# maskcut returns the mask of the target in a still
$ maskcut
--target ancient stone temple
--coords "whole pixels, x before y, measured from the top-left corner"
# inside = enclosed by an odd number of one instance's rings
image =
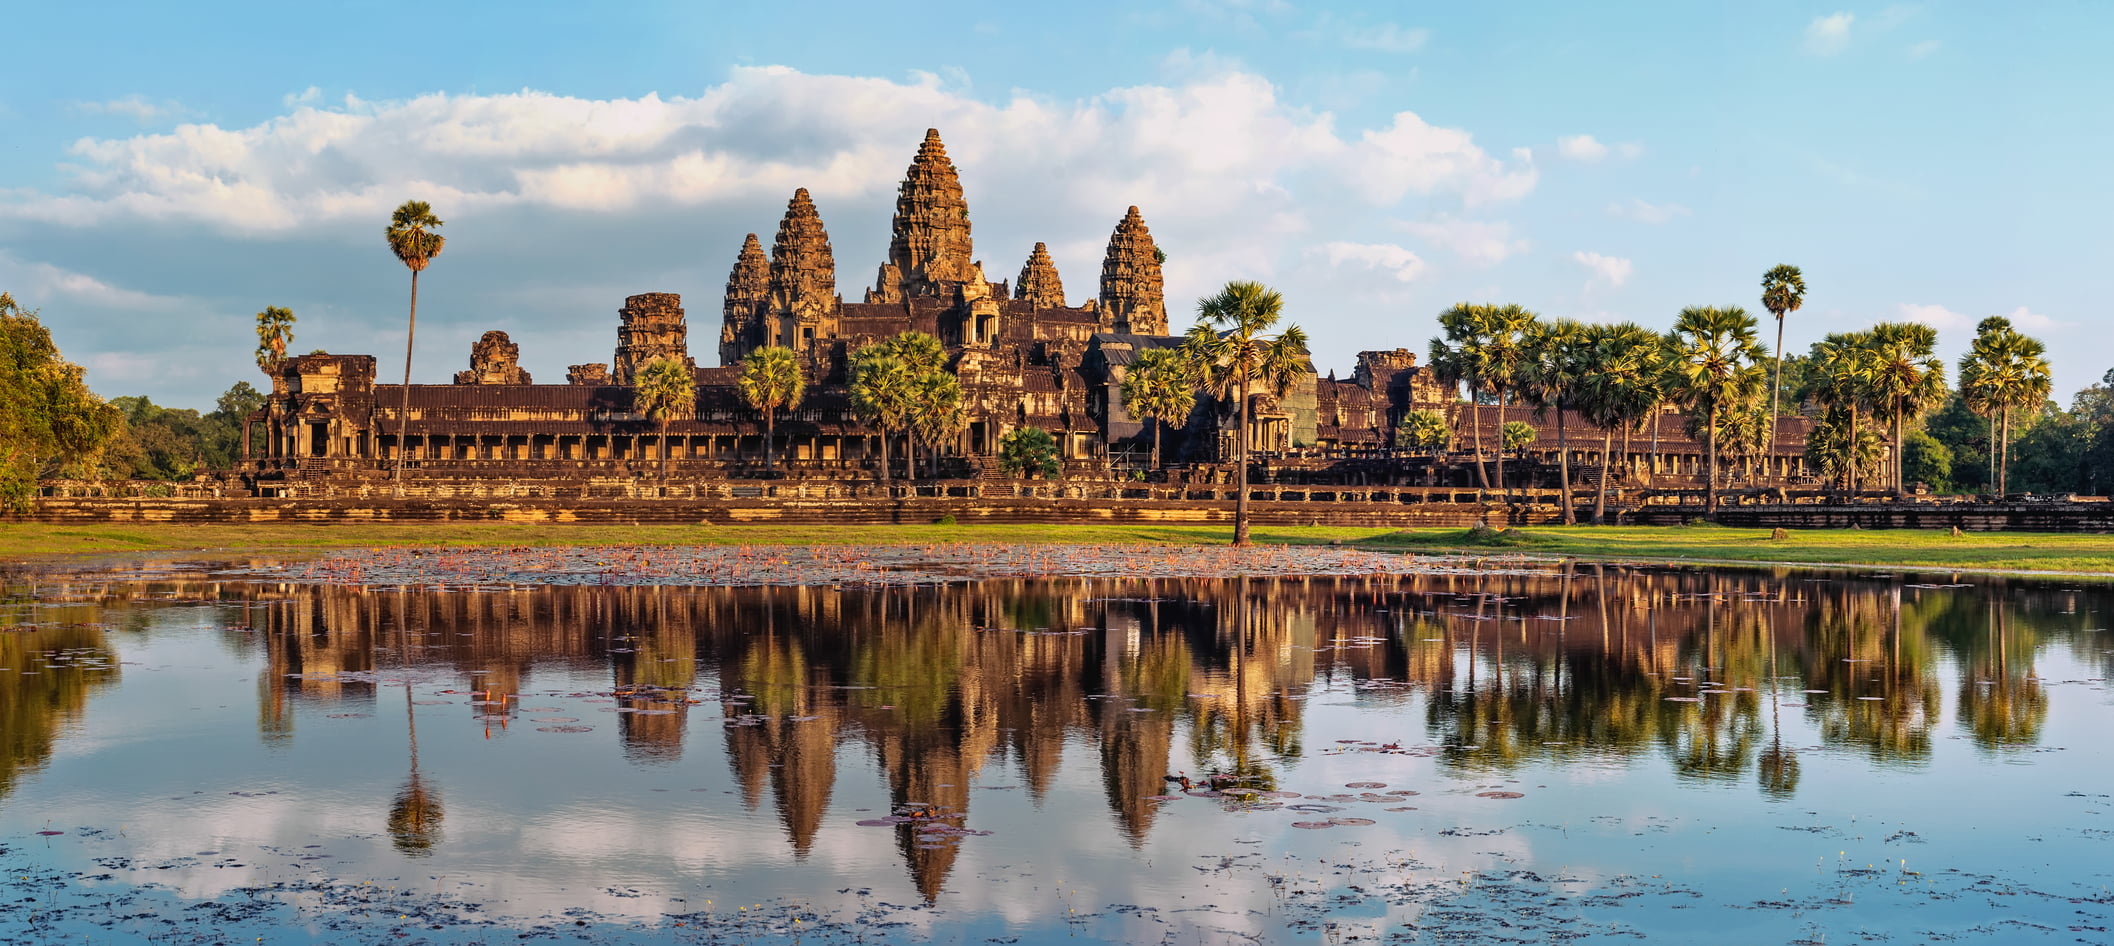
[[[1137,206],[1130,206],[1111,236],[1101,275],[1101,303],[1115,332],[1148,335],[1166,335],[1169,331],[1164,299],[1162,267],[1156,247]]]
[[[726,284],[723,306],[723,324],[720,341],[720,363],[728,366],[739,361],[746,351],[739,336],[741,327],[750,325],[758,308],[768,300],[770,289],[770,266],[755,233],[748,233]]]
[[[870,303],[895,303],[907,296],[945,296],[958,284],[982,278],[974,270],[970,218],[957,170],[949,159],[936,129],[928,129],[924,141],[899,187],[888,261],[881,265],[875,288],[864,300]]]
[[[469,370],[456,373],[455,384],[524,385],[532,383],[530,374],[518,366],[519,346],[511,341],[504,331],[487,331],[472,348]]]
[[[781,222],[771,254],[764,310],[756,328],[768,333],[757,344],[787,345],[797,351],[805,351],[815,339],[832,335],[841,301],[836,292],[834,256],[824,224],[806,188],[797,189]]]
[[[1064,290],[1057,270],[1048,253],[1046,243],[1038,242],[1022,268],[1015,286],[1015,299],[1027,301],[1036,308],[1061,308],[1065,306]]]
[[[687,331],[679,295],[659,292],[629,296],[620,312],[619,342],[614,355],[611,375],[616,384],[631,384],[639,371],[652,361],[672,357],[694,370],[697,365],[687,352]]]

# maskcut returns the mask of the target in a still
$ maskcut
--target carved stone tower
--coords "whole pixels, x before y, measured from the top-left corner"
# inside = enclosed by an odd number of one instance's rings
[[[519,347],[504,331],[487,331],[473,347],[468,371],[457,372],[454,378],[455,384],[532,384],[530,374],[518,366]]]
[[[835,291],[834,256],[826,231],[807,190],[797,189],[778,230],[769,265],[767,301],[774,336],[764,342],[783,345],[804,354],[815,339],[834,334],[839,308]]]
[[[1015,299],[1029,301],[1035,308],[1061,308],[1065,306],[1064,290],[1058,273],[1044,243],[1038,242],[1020,272],[1015,289]]]
[[[929,129],[899,188],[888,262],[881,266],[871,302],[899,302],[906,296],[947,296],[951,285],[975,279],[970,219],[957,170],[947,155],[936,129]]]
[[[762,343],[768,332],[762,317],[765,303],[769,295],[770,266],[756,235],[750,232],[746,237],[726,285],[723,307],[723,323],[720,340],[720,365],[733,366]]]
[[[633,384],[638,371],[654,360],[672,357],[694,370],[695,362],[687,353],[686,325],[679,295],[672,293],[646,293],[627,297],[625,306],[620,311],[619,342],[613,358],[612,380],[619,385]]]
[[[1131,206],[1110,237],[1101,277],[1100,294],[1103,328],[1114,332],[1165,336],[1168,332],[1161,267],[1151,235],[1136,206]]]

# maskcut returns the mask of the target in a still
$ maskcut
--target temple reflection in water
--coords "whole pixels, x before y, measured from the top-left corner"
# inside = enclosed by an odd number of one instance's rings
[[[388,818],[401,850],[416,854],[444,841],[442,787],[418,773],[417,725],[481,727],[500,739],[535,726],[539,671],[603,675],[614,718],[592,719],[595,740],[612,731],[633,766],[675,763],[708,725],[750,809],[772,808],[794,853],[806,857],[822,828],[845,761],[863,756],[884,779],[890,802],[969,812],[972,785],[1014,782],[1039,802],[1054,782],[1067,745],[1093,748],[1114,832],[1139,845],[1151,831],[1167,773],[1241,772],[1257,784],[1302,790],[1288,767],[1327,747],[1302,745],[1306,698],[1323,690],[1372,708],[1420,710],[1424,728],[1368,736],[1467,773],[1569,759],[1672,767],[1679,778],[1739,783],[1780,798],[1797,792],[1802,752],[1850,752],[1882,765],[1917,765],[1930,757],[1949,697],[1957,732],[1992,754],[2034,746],[2049,709],[2034,657],[2052,642],[2097,656],[2090,625],[2103,593],[1984,578],[1974,587],[1731,572],[1579,566],[1533,574],[1259,580],[1019,580],[905,588],[525,588],[474,592],[193,582],[50,584],[7,604],[14,630],[0,637],[0,666],[19,669],[0,684],[0,791],[43,760],[94,689],[118,676],[112,636],[143,632],[127,621],[174,598],[202,604],[231,649],[263,658],[257,684],[259,733],[268,741],[296,740],[305,713],[375,712],[401,698],[409,729],[410,776]],[[920,890],[930,899],[947,878],[957,847],[925,843],[905,824],[899,845]],[[470,695],[414,710],[406,677]],[[1794,745],[1780,735],[1795,713],[1822,744]],[[449,795],[448,809],[477,804],[467,785]]]

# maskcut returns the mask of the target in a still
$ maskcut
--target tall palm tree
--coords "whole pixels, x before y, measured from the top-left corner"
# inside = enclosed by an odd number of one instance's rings
[[[667,433],[671,419],[685,412],[694,410],[696,397],[694,376],[688,366],[676,358],[665,357],[653,360],[641,368],[635,380],[635,409],[657,423],[660,431],[659,444],[663,468],[663,479],[667,476],[671,459]]]
[[[1433,338],[1430,343],[1431,363],[1438,382],[1449,390],[1466,383],[1478,487],[1486,489],[1490,487],[1489,472],[1484,462],[1478,394],[1483,384],[1482,341],[1488,332],[1487,306],[1469,303],[1458,303],[1437,316],[1445,338]]]
[[[1770,392],[1768,446],[1773,451],[1776,435],[1783,360],[1783,332],[1785,316],[1801,307],[1806,288],[1799,267],[1781,263],[1767,271],[1763,276],[1761,301],[1764,307],[1774,315],[1777,325],[1775,359]]]
[[[2008,495],[2008,458],[2011,435],[2010,415],[2014,409],[2036,409],[2046,401],[2052,382],[2044,343],[2017,332],[2006,318],[1992,317],[1980,322],[1976,338],[1961,363],[1961,389],[1971,409],[1992,420],[1992,457],[1995,462],[1994,480],[1999,496]]]
[[[790,410],[798,406],[804,397],[806,386],[804,375],[794,353],[789,348],[774,345],[755,349],[742,360],[742,369],[737,381],[737,388],[745,403],[763,413],[766,423],[765,453],[767,471],[775,471],[775,413],[779,410]]]
[[[1844,428],[1840,433],[1822,440],[1830,451],[1838,444],[1849,453],[1840,458],[1820,457],[1823,462],[1835,462],[1842,475],[1844,488],[1852,492],[1858,489],[1858,475],[1865,468],[1856,458],[1862,447],[1859,426],[1861,412],[1873,403],[1873,378],[1876,361],[1872,334],[1868,331],[1832,333],[1810,348],[1809,394],[1831,412],[1826,422]]]
[[[933,373],[944,372],[948,358],[944,345],[936,336],[910,329],[874,346],[884,353],[890,354],[903,362],[914,386]],[[902,425],[906,433],[906,475],[916,479],[916,450],[918,438],[912,418],[906,413]]]
[[[963,402],[963,394],[958,377],[944,370],[934,370],[915,378],[906,424],[913,436],[924,443],[927,448],[929,475],[936,479],[939,474],[939,453],[944,444],[954,441],[967,424],[967,415]]]
[[[1501,432],[1507,423],[1508,394],[1516,390],[1523,378],[1526,359],[1526,338],[1539,320],[1536,314],[1518,305],[1509,304],[1485,309],[1486,330],[1480,344],[1479,371],[1496,393],[1498,402],[1498,426]],[[1497,456],[1495,467],[1496,487],[1502,494],[1506,488],[1502,447]]]
[[[1199,379],[1196,367],[1181,349],[1162,349],[1141,352],[1122,378],[1121,391],[1125,409],[1131,414],[1153,425],[1152,468],[1160,469],[1162,457],[1162,433],[1170,422],[1187,420],[1194,407]]]
[[[259,341],[256,353],[256,361],[260,369],[269,374],[274,373],[286,357],[286,353],[294,338],[293,327],[297,319],[290,309],[276,306],[269,306],[256,315],[256,331]]]
[[[892,432],[905,426],[917,377],[903,360],[879,344],[859,349],[852,357],[849,387],[853,409],[862,421],[878,430],[881,447],[881,480],[885,486],[892,479],[889,443]]]
[[[1298,325],[1287,326],[1273,338],[1264,334],[1281,319],[1284,302],[1281,293],[1253,280],[1228,282],[1216,295],[1198,300],[1198,321],[1186,337],[1185,352],[1201,368],[1207,388],[1219,397],[1237,396],[1237,489],[1234,546],[1250,546],[1248,479],[1250,394],[1252,382],[1263,381],[1281,395],[1306,366],[1307,336]]]
[[[1905,489],[1905,426],[1940,406],[1947,395],[1943,361],[1934,355],[1937,330],[1922,323],[1882,323],[1870,329],[1873,338],[1871,384],[1876,414],[1892,422],[1893,464],[1893,487],[1897,493]]]
[[[1669,363],[1672,371],[1670,393],[1692,416],[1701,413],[1701,429],[1705,447],[1705,519],[1715,519],[1717,503],[1718,433],[1722,416],[1729,410],[1760,395],[1762,371],[1758,363],[1765,353],[1758,343],[1755,320],[1741,308],[1691,307],[1682,310],[1670,337],[1675,346]]]
[[[1582,415],[1603,429],[1601,457],[1602,473],[1596,493],[1593,523],[1603,525],[1613,429],[1620,426],[1628,430],[1656,412],[1662,398],[1660,382],[1663,374],[1659,358],[1664,349],[1662,337],[1632,322],[1613,325],[1596,325],[1587,329],[1587,351],[1580,381],[1578,398]]]
[[[1564,525],[1575,524],[1576,519],[1568,459],[1568,447],[1565,412],[1575,406],[1574,400],[1586,369],[1590,345],[1587,326],[1570,318],[1534,323],[1526,335],[1520,385],[1522,396],[1533,406],[1536,419],[1543,419],[1551,410],[1555,413],[1559,459],[1560,488]]]
[[[399,205],[384,232],[391,251],[411,271],[411,290],[403,389],[400,412],[396,463],[392,472],[392,479],[401,491],[401,474],[408,446],[408,418],[412,354],[415,340],[416,310],[419,276],[442,251],[445,245],[445,238],[437,232],[444,225],[425,201],[411,200]]]

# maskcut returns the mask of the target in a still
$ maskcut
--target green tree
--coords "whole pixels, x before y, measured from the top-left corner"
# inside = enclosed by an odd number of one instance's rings
[[[1768,443],[1775,444],[1776,418],[1779,407],[1784,358],[1782,341],[1785,316],[1801,308],[1806,289],[1800,268],[1787,264],[1780,264],[1767,271],[1763,276],[1761,300],[1765,309],[1771,312],[1777,323],[1775,363],[1771,386]]]
[[[660,433],[659,442],[664,480],[668,475],[672,458],[668,443],[668,429],[673,418],[694,410],[696,402],[695,380],[691,370],[683,361],[672,357],[662,357],[649,362],[639,370],[635,379],[635,408],[658,425]]]
[[[1979,323],[1976,338],[1960,363],[1960,390],[1970,409],[1990,420],[1994,484],[1998,495],[2007,495],[2012,412],[2022,409],[2036,410],[2046,401],[2052,383],[2043,343],[2017,332],[2006,318],[1990,317]]]
[[[1674,349],[1669,362],[1672,397],[1692,415],[1702,415],[1705,446],[1705,519],[1716,518],[1719,446],[1717,435],[1722,415],[1759,397],[1762,372],[1758,362],[1765,354],[1756,340],[1756,321],[1740,308],[1688,307],[1678,318],[1671,337]]]
[[[1182,349],[1152,349],[1141,353],[1126,372],[1120,386],[1125,409],[1131,414],[1153,425],[1152,468],[1159,469],[1162,465],[1162,432],[1170,423],[1187,419],[1194,408],[1200,378],[1195,366]]]
[[[1919,482],[1926,484],[1934,493],[1943,494],[1952,492],[1953,453],[1950,449],[1925,429],[1912,429],[1905,433],[1903,471],[1904,485]]]
[[[59,473],[92,474],[101,451],[123,427],[123,415],[86,388],[81,367],[65,361],[36,311],[21,308],[9,294],[0,291],[0,509],[27,510],[35,498],[40,477]]]
[[[1894,451],[1893,487],[1897,492],[1905,489],[1906,442],[1904,429],[1938,407],[1947,395],[1943,361],[1934,354],[1937,337],[1935,329],[1919,323],[1888,322],[1871,328],[1870,385],[1875,416],[1892,424]]]
[[[745,403],[763,413],[766,425],[765,450],[767,470],[775,471],[775,415],[778,410],[792,410],[802,401],[806,388],[805,378],[795,355],[789,348],[773,345],[752,350],[742,361],[742,369],[737,381],[737,388]]]
[[[1395,445],[1397,449],[1429,451],[1435,454],[1442,453],[1450,446],[1453,434],[1451,425],[1440,410],[1418,410],[1405,413],[1395,432]]]
[[[1859,488],[1859,479],[1874,469],[1861,459],[1865,441],[1859,430],[1861,413],[1873,403],[1877,356],[1872,334],[1868,332],[1832,333],[1812,346],[1809,396],[1824,407],[1823,425],[1840,429],[1826,436],[1808,436],[1808,453],[1820,469],[1836,471],[1844,489],[1854,492]],[[1848,452],[1838,456],[1811,453],[1814,449],[1851,451],[1854,446],[1859,455],[1854,460]]]
[[[1875,474],[1884,462],[1885,446],[1880,437],[1868,428],[1858,428],[1853,411],[1831,408],[1818,417],[1809,429],[1807,437],[1807,454],[1810,460],[1823,475],[1847,483]]]
[[[1218,294],[1198,300],[1199,320],[1187,336],[1184,352],[1201,370],[1206,387],[1218,397],[1237,396],[1237,492],[1234,546],[1250,545],[1248,504],[1249,406],[1252,383],[1261,381],[1281,395],[1306,367],[1307,336],[1298,325],[1287,326],[1273,338],[1265,334],[1281,319],[1284,302],[1280,293],[1257,282],[1237,281],[1227,283]]]
[[[266,405],[266,396],[245,381],[237,381],[216,399],[215,408],[206,418],[213,424],[207,455],[215,468],[226,469],[243,456],[245,445],[242,441],[246,418]]]
[[[294,338],[293,329],[296,318],[291,310],[281,307],[270,306],[256,315],[256,331],[259,341],[255,356],[259,368],[267,374],[274,374],[285,359],[287,350]]]
[[[939,455],[944,445],[955,441],[968,422],[959,378],[944,370],[933,370],[918,377],[914,382],[907,427],[913,437],[926,444],[929,475],[936,479],[939,475]]]
[[[881,445],[880,478],[885,485],[891,482],[890,438],[893,432],[905,427],[911,412],[911,400],[918,377],[903,360],[881,345],[871,345],[856,351],[851,360],[849,390],[854,411],[861,420],[878,432]]]
[[[1001,471],[1010,476],[1054,478],[1060,473],[1060,467],[1055,440],[1049,432],[1040,428],[1022,427],[1010,432],[1001,438],[999,456]]]
[[[1501,447],[1504,452],[1521,453],[1538,438],[1538,431],[1532,426],[1522,421],[1507,421],[1501,431]]]
[[[1590,346],[1588,329],[1584,324],[1567,318],[1533,323],[1525,335],[1519,384],[1522,397],[1534,407],[1534,417],[1541,421],[1553,411],[1556,423],[1561,501],[1563,505],[1562,523],[1569,525],[1576,522],[1569,463],[1566,412],[1574,408],[1574,399],[1587,371]]]
[[[1655,415],[1664,399],[1663,337],[1631,322],[1612,325],[1594,325],[1587,330],[1585,364],[1578,390],[1580,412],[1585,418],[1602,428],[1601,475],[1595,498],[1594,524],[1604,524],[1607,481],[1611,472],[1612,439],[1615,428],[1632,429],[1644,419]]]
[[[1952,459],[1949,489],[1972,492],[1987,492],[1993,489],[1990,426],[1970,407],[1966,398],[1956,390],[1942,406],[1925,420],[1925,430],[1950,452]]]
[[[1477,396],[1482,383],[1478,353],[1483,336],[1488,332],[1487,306],[1460,302],[1437,316],[1445,336],[1431,339],[1429,344],[1430,364],[1436,381],[1450,393],[1457,395],[1462,384],[1467,387],[1471,432],[1477,481],[1479,488],[1490,488],[1489,472],[1485,465]]]
[[[392,480],[399,484],[407,448],[411,366],[415,338],[416,308],[419,276],[444,249],[446,239],[437,232],[444,223],[433,214],[430,205],[424,201],[410,200],[396,208],[384,233],[391,252],[411,271],[411,287],[403,390],[399,416],[397,459],[392,472]]]
[[[1500,426],[1503,430],[1509,422],[1507,416],[1508,396],[1517,391],[1525,378],[1527,359],[1527,338],[1537,325],[1538,315],[1520,306],[1510,304],[1486,308],[1485,333],[1481,339],[1476,357],[1481,375],[1496,394]],[[1495,462],[1495,486],[1502,493],[1506,488],[1502,448]]]

